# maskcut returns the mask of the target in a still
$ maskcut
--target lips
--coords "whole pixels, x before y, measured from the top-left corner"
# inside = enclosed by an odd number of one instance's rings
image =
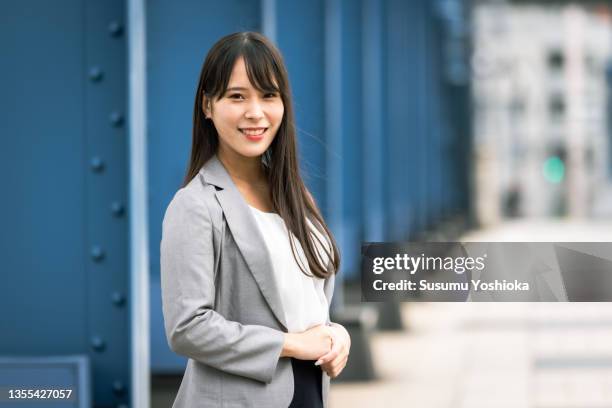
[[[255,127],[251,128],[238,128],[241,132],[248,136],[261,136],[269,128],[264,127],[260,127],[254,128]]]
[[[249,140],[260,140],[263,136],[263,134],[267,131],[268,127],[252,127],[248,128],[239,128],[240,132],[244,134]]]

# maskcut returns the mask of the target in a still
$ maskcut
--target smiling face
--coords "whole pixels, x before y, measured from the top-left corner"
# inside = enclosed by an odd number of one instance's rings
[[[283,119],[284,107],[282,99],[279,92],[263,92],[255,88],[249,80],[243,58],[238,58],[233,68],[226,92],[214,100],[204,100],[204,107],[205,115],[212,120],[219,136],[219,155],[247,158],[253,158],[260,157],[268,148],[274,139]]]

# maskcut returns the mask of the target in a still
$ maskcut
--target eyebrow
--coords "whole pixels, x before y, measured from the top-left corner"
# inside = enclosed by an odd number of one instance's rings
[[[242,87],[236,86],[238,87],[231,87],[227,88],[225,92],[227,93],[233,91],[248,91],[248,88]],[[273,92],[279,92],[279,91],[275,89]]]
[[[231,87],[226,89],[226,92],[235,91],[245,91],[248,89],[244,87]]]

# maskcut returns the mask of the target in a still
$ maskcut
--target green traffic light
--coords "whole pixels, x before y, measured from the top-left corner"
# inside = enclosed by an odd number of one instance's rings
[[[553,156],[546,159],[543,166],[543,173],[544,177],[548,182],[557,184],[563,181],[565,174],[565,166],[562,160],[559,157]]]

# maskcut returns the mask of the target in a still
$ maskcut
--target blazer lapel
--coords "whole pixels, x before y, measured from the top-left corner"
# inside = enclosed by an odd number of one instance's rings
[[[224,166],[215,155],[205,164],[200,172],[207,182],[221,188],[216,191],[216,197],[222,208],[233,237],[263,295],[274,314],[286,331],[287,325],[278,286],[273,273],[271,260],[263,238],[246,202],[232,180]]]

